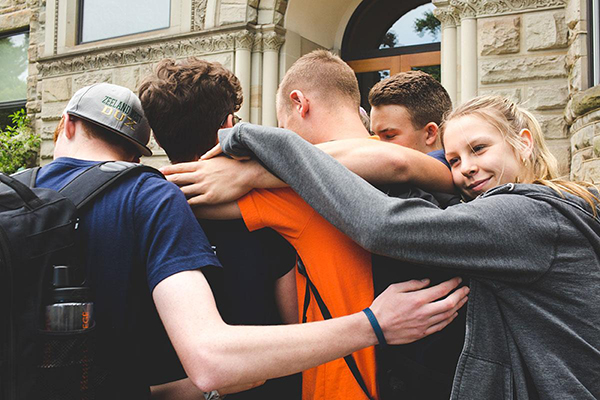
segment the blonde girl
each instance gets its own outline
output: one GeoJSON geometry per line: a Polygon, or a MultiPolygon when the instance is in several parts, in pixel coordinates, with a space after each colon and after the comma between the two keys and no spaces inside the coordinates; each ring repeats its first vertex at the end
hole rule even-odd
{"type": "Polygon", "coordinates": [[[541,129],[533,116],[504,98],[482,97],[468,102],[449,115],[444,126],[443,142],[455,184],[467,202],[443,210],[419,198],[401,199],[388,197],[314,147],[288,131],[243,124],[221,134],[220,141],[224,151],[234,157],[253,153],[270,169],[289,184],[323,216],[369,251],[407,262],[442,269],[470,277],[471,287],[467,313],[465,342],[455,373],[451,399],[600,399],[600,221],[597,216],[597,194],[590,185],[557,180],[556,161],[545,146],[541,129]]]}

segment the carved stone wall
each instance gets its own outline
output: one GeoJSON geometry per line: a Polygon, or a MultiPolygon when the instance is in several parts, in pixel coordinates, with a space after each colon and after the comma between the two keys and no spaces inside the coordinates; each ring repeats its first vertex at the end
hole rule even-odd
{"type": "Polygon", "coordinates": [[[0,34],[7,32],[7,33],[29,28],[29,41],[28,56],[29,60],[27,84],[27,109],[34,128],[37,129],[39,120],[36,117],[40,107],[39,101],[40,97],[37,91],[38,77],[38,72],[35,61],[40,53],[40,46],[43,50],[44,36],[45,10],[45,0],[0,0],[0,34]]]}
{"type": "Polygon", "coordinates": [[[576,93],[571,100],[566,110],[567,121],[570,125],[571,138],[570,140],[572,157],[570,177],[574,180],[584,180],[596,183],[600,183],[600,86],[596,86],[587,90],[576,93]]]}
{"type": "Polygon", "coordinates": [[[566,120],[569,127],[571,150],[572,155],[570,173],[571,179],[591,181],[595,183],[600,183],[600,86],[596,86],[586,90],[588,74],[588,61],[587,42],[588,38],[585,0],[568,0],[565,19],[568,30],[568,37],[569,49],[566,61],[567,63],[570,100],[565,112],[566,120]]]}
{"type": "MultiPolygon", "coordinates": [[[[287,4],[286,0],[190,0],[188,10],[181,9],[179,25],[189,27],[164,34],[150,33],[132,37],[125,37],[83,46],[71,45],[61,49],[60,36],[70,33],[63,32],[65,23],[64,7],[74,7],[77,0],[0,0],[0,33],[29,28],[30,35],[27,110],[34,127],[42,136],[41,161],[43,165],[51,160],[53,151],[53,132],[68,101],[79,88],[98,82],[109,82],[127,87],[135,91],[144,77],[150,73],[155,63],[166,57],[178,59],[194,56],[219,62],[239,75],[248,77],[244,87],[245,103],[251,104],[251,92],[258,98],[264,96],[262,85],[263,62],[258,63],[260,80],[251,79],[251,57],[263,59],[263,52],[270,51],[278,52],[285,32],[281,27],[287,4]],[[46,33],[46,2],[50,7],[48,24],[50,30],[46,33]],[[263,21],[259,23],[259,13],[263,21]],[[47,52],[44,46],[50,46],[47,52]]],[[[166,164],[167,159],[163,151],[152,141],[150,146],[156,155],[143,161],[148,164],[158,166],[166,164]]],[[[253,104],[257,113],[264,113],[264,104],[253,104]]],[[[268,66],[277,72],[278,66],[268,66]]]]}

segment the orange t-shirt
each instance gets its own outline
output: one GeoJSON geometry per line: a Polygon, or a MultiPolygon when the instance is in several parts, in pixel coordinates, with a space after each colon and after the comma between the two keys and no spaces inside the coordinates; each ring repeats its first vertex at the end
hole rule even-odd
{"type": "MultiPolygon", "coordinates": [[[[328,222],[315,211],[290,188],[269,190],[254,190],[238,202],[245,223],[250,231],[266,227],[274,229],[294,246],[305,266],[308,274],[334,318],[358,312],[371,305],[374,295],[371,265],[371,254],[363,249],[328,222]]],[[[336,399],[342,400],[367,399],[344,360],[341,358],[303,372],[303,400],[329,400],[336,399]]],[[[352,353],[371,396],[377,399],[375,352],[374,346],[352,353]]],[[[296,271],[299,311],[301,316],[304,300],[306,279],[296,271]]],[[[317,303],[312,295],[306,321],[318,321],[323,319],[317,303]]]]}

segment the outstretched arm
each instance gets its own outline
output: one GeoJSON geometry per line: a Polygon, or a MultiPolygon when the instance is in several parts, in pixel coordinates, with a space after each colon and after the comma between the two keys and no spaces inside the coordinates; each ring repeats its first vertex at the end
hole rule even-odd
{"type": "MultiPolygon", "coordinates": [[[[318,147],[335,158],[347,168],[373,184],[396,183],[409,183],[425,190],[452,193],[454,188],[450,172],[446,166],[432,157],[412,149],[393,144],[365,138],[341,140],[319,144],[318,147]]],[[[237,161],[222,156],[210,159],[178,164],[161,168],[168,180],[180,186],[192,207],[200,205],[225,203],[237,200],[254,188],[277,188],[286,186],[286,184],[268,171],[258,161],[237,161]]]]}
{"type": "MultiPolygon", "coordinates": [[[[189,378],[179,380],[151,387],[151,400],[198,400],[203,399],[204,392],[198,389],[189,378]]],[[[218,391],[220,395],[225,395],[245,391],[264,384],[264,382],[258,382],[254,384],[247,384],[236,386],[219,389],[218,391]]]]}
{"type": "MultiPolygon", "coordinates": [[[[304,324],[276,326],[230,326],[225,324],[219,315],[209,286],[202,272],[196,270],[177,273],[161,281],[153,290],[153,297],[163,323],[189,378],[201,390],[205,392],[215,389],[259,381],[298,372],[341,357],[377,343],[377,339],[366,315],[362,312],[330,320],[304,324]]],[[[392,285],[373,302],[371,308],[383,330],[386,339],[389,344],[409,343],[442,329],[455,318],[457,310],[465,303],[468,288],[463,287],[448,295],[461,281],[456,278],[439,285],[424,289],[429,281],[411,281],[392,285]]]]}
{"type": "Polygon", "coordinates": [[[248,156],[254,153],[266,166],[283,179],[318,212],[363,247],[372,252],[411,262],[448,268],[477,275],[521,282],[538,278],[550,267],[553,259],[552,252],[540,252],[539,249],[555,243],[559,226],[549,230],[549,223],[557,223],[549,217],[552,208],[524,196],[493,196],[441,210],[423,199],[404,199],[390,198],[345,168],[332,158],[290,131],[247,124],[240,124],[231,129],[220,131],[220,143],[227,154],[248,156]],[[525,214],[529,221],[546,221],[545,223],[523,224],[525,214]]]}
{"type": "Polygon", "coordinates": [[[416,150],[390,143],[364,138],[366,139],[351,139],[328,142],[317,145],[321,150],[330,155],[347,168],[372,184],[408,183],[427,191],[454,193],[454,186],[449,169],[442,163],[434,158],[416,150]]]}

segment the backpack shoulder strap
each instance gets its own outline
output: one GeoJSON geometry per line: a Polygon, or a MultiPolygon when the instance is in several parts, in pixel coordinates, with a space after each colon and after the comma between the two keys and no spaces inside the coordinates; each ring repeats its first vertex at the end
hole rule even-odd
{"type": "Polygon", "coordinates": [[[33,167],[35,168],[30,168],[23,171],[10,175],[15,179],[26,185],[31,188],[34,188],[38,172],[41,167],[33,167]]]}
{"type": "MultiPolygon", "coordinates": [[[[306,323],[307,319],[307,312],[310,301],[310,293],[312,292],[318,305],[324,320],[332,319],[332,316],[329,310],[316,287],[309,277],[305,266],[300,256],[297,263],[297,267],[300,274],[306,278],[306,289],[303,310],[302,323],[306,323]]],[[[356,381],[368,399],[373,400],[370,394],[354,358],[351,353],[343,358],[356,381]]]]}
{"type": "Polygon", "coordinates": [[[86,170],[75,178],[59,191],[63,195],[68,198],[75,204],[78,209],[82,208],[112,184],[124,176],[134,172],[140,173],[145,172],[153,173],[163,178],[165,177],[157,170],[151,167],[145,165],[121,161],[109,161],[94,165],[86,170]]]}

